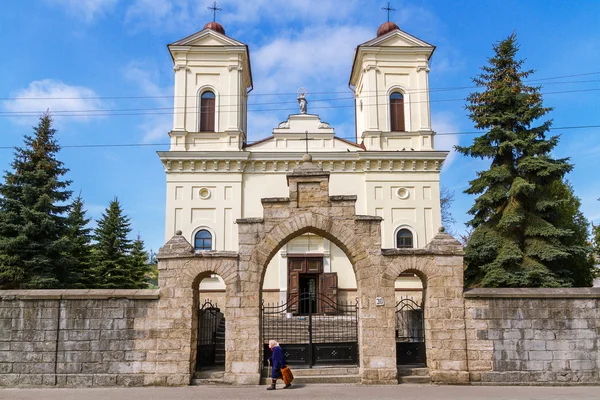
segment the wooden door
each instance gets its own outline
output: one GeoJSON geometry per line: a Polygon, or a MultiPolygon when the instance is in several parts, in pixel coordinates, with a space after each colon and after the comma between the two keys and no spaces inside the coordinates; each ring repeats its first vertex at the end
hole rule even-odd
{"type": "Polygon", "coordinates": [[[290,272],[288,279],[288,308],[287,312],[298,312],[299,294],[299,272],[290,272]]]}
{"type": "Polygon", "coordinates": [[[300,273],[306,273],[306,269],[305,260],[304,258],[289,258],[288,261],[289,269],[289,273],[295,272],[300,273]]]}
{"type": "Polygon", "coordinates": [[[320,278],[319,286],[322,299],[321,303],[320,312],[325,313],[333,313],[337,310],[335,309],[337,302],[337,286],[338,284],[337,273],[321,273],[320,278]]]}
{"type": "Polygon", "coordinates": [[[306,273],[313,274],[319,274],[323,272],[323,259],[321,258],[306,258],[306,273]]]}

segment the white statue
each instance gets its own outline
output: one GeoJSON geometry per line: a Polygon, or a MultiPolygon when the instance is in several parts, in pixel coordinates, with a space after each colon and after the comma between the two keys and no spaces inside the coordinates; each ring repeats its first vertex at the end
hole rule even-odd
{"type": "Polygon", "coordinates": [[[307,90],[304,88],[299,88],[298,91],[298,98],[297,98],[299,105],[301,115],[302,114],[306,114],[307,112],[307,102],[306,98],[307,90]]]}

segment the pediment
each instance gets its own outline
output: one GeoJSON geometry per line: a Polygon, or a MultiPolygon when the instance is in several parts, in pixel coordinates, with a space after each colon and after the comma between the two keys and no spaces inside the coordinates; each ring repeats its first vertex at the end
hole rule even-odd
{"type": "Polygon", "coordinates": [[[170,44],[169,47],[174,46],[245,46],[245,44],[210,29],[204,29],[185,38],[170,44]]]}
{"type": "MultiPolygon", "coordinates": [[[[273,136],[260,140],[250,145],[246,146],[246,150],[253,153],[269,152],[280,153],[303,153],[305,150],[306,143],[303,135],[287,135],[275,134],[273,136]]],[[[357,144],[331,135],[315,134],[308,134],[309,146],[310,153],[337,152],[345,154],[351,152],[364,151],[364,148],[357,144]]]]}
{"type": "Polygon", "coordinates": [[[399,30],[395,30],[360,45],[359,47],[414,47],[433,48],[436,47],[403,31],[399,30]]]}

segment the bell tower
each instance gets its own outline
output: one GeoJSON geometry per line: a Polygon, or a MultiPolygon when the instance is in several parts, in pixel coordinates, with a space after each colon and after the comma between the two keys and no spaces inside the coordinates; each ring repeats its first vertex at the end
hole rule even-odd
{"type": "Polygon", "coordinates": [[[247,104],[248,94],[253,88],[248,46],[227,36],[222,25],[214,21],[206,24],[202,30],[167,46],[174,64],[174,113],[173,128],[170,134],[172,151],[226,151],[241,150],[246,142],[247,126],[247,104]]]}
{"type": "Polygon", "coordinates": [[[414,150],[433,150],[433,133],[431,129],[428,80],[429,60],[434,51],[435,47],[399,29],[398,25],[388,21],[380,26],[377,32],[377,37],[357,47],[349,83],[355,94],[355,106],[357,143],[363,142],[367,150],[409,151],[414,150]]]}

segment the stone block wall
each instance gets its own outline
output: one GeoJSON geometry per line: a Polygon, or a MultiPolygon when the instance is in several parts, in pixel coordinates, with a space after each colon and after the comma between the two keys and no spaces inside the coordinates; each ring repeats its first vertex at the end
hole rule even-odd
{"type": "Polygon", "coordinates": [[[473,289],[465,293],[468,358],[471,383],[487,384],[566,385],[600,383],[600,357],[598,353],[600,338],[600,288],[575,288],[571,289],[473,289]]]}
{"type": "Polygon", "coordinates": [[[140,324],[155,305],[158,297],[158,290],[37,290],[33,291],[0,291],[0,386],[139,386],[144,384],[144,375],[140,373],[144,363],[149,363],[146,351],[135,346],[146,340],[151,333],[144,329],[140,329],[140,324]]]}

